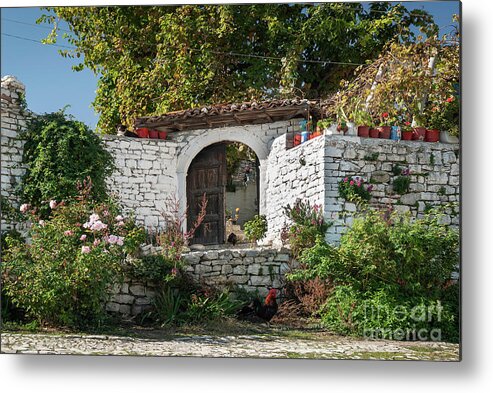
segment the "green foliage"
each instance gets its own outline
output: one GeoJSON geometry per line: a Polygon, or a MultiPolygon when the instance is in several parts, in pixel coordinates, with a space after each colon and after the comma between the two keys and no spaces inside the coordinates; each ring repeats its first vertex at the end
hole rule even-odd
{"type": "Polygon", "coordinates": [[[152,318],[160,322],[162,326],[173,324],[178,322],[183,308],[185,305],[185,300],[177,289],[168,286],[162,288],[156,295],[153,301],[154,310],[151,314],[152,318]]]}
{"type": "Polygon", "coordinates": [[[130,275],[135,278],[160,284],[163,283],[170,282],[176,275],[175,271],[176,267],[176,264],[174,260],[170,260],[159,254],[160,255],[149,255],[139,258],[135,258],[130,261],[130,275]]]}
{"type": "Polygon", "coordinates": [[[399,194],[404,194],[408,192],[410,184],[410,177],[408,176],[396,176],[398,177],[394,178],[392,184],[394,192],[395,192],[399,194]]]}
{"type": "MultiPolygon", "coordinates": [[[[414,38],[413,27],[425,27],[430,35],[437,31],[432,17],[422,10],[412,10],[412,15],[403,5],[380,2],[365,7],[358,3],[213,5],[101,7],[61,7],[49,8],[56,16],[44,16],[39,20],[55,24],[57,17],[66,21],[70,27],[67,41],[77,49],[61,51],[63,57],[83,59],[74,69],[88,68],[100,76],[94,107],[100,114],[98,128],[107,133],[114,133],[116,125],[120,123],[133,126],[133,118],[214,103],[257,100],[269,97],[292,96],[299,91],[307,98],[323,97],[335,90],[340,79],[351,77],[355,66],[342,63],[362,63],[375,59],[389,40],[410,41],[414,38]],[[302,62],[306,59],[315,60],[330,60],[330,62],[302,62]]],[[[57,41],[57,25],[47,39],[48,43],[57,41]]]]}
{"type": "Polygon", "coordinates": [[[371,194],[370,192],[373,186],[372,185],[366,186],[364,181],[365,180],[359,177],[346,177],[338,183],[339,196],[344,199],[348,201],[355,202],[368,202],[371,198],[371,194]]]}
{"type": "Polygon", "coordinates": [[[99,137],[84,124],[65,115],[63,111],[34,117],[29,122],[23,137],[26,141],[24,149],[23,162],[27,167],[26,172],[22,179],[20,186],[21,199],[32,206],[39,208],[40,213],[45,217],[49,216],[50,208],[45,202],[51,200],[61,201],[77,195],[77,184],[88,177],[92,179],[92,198],[100,203],[107,198],[107,189],[105,179],[113,169],[113,160],[111,154],[104,150],[102,143],[99,137]]]}
{"type": "Polygon", "coordinates": [[[312,247],[315,243],[316,239],[320,237],[324,237],[327,230],[333,224],[330,222],[326,222],[324,218],[321,206],[316,204],[312,206],[309,201],[304,202],[298,198],[292,208],[289,204],[284,207],[284,214],[289,218],[291,222],[287,236],[291,247],[291,251],[296,258],[304,249],[312,247]]]}
{"type": "Polygon", "coordinates": [[[367,161],[377,161],[378,157],[379,157],[379,153],[377,152],[375,152],[364,156],[364,160],[367,161]]]}
{"type": "Polygon", "coordinates": [[[201,324],[208,321],[217,320],[234,315],[244,303],[238,300],[233,299],[228,291],[212,292],[204,292],[199,289],[188,288],[188,291],[171,286],[162,286],[154,300],[154,309],[149,316],[163,326],[173,324],[201,324]]]}
{"type": "Polygon", "coordinates": [[[226,290],[212,297],[203,295],[192,295],[189,302],[184,316],[186,321],[190,323],[202,323],[209,320],[213,320],[235,315],[238,310],[240,309],[243,304],[242,302],[232,299],[230,295],[226,290]]]}
{"type": "Polygon", "coordinates": [[[264,238],[266,234],[268,227],[267,221],[265,215],[255,215],[254,219],[245,222],[244,227],[244,231],[245,235],[249,241],[254,243],[264,238]]]}
{"type": "Polygon", "coordinates": [[[420,220],[413,220],[407,215],[367,211],[361,216],[356,218],[351,227],[342,237],[338,247],[329,245],[319,239],[313,248],[304,251],[300,258],[303,268],[288,275],[288,279],[305,281],[317,278],[331,282],[335,289],[320,312],[324,324],[337,332],[363,335],[365,330],[390,329],[394,334],[396,329],[440,329],[444,338],[455,341],[458,336],[458,295],[451,287],[450,275],[457,268],[459,261],[459,237],[457,231],[440,224],[441,215],[435,211],[420,220]],[[432,319],[424,321],[417,320],[410,312],[424,308],[431,308],[432,319]],[[378,316],[368,315],[367,310],[383,309],[378,316]],[[407,313],[405,318],[394,310],[402,306],[407,313]],[[439,319],[435,307],[439,304],[443,308],[439,319]]]}
{"type": "Polygon", "coordinates": [[[50,217],[44,220],[31,214],[30,218],[33,224],[30,230],[31,243],[27,244],[12,238],[7,238],[8,248],[3,256],[2,273],[4,289],[15,306],[23,309],[28,317],[42,323],[60,326],[78,327],[85,326],[97,326],[104,321],[106,316],[104,305],[108,295],[107,288],[121,277],[121,266],[125,253],[124,238],[135,225],[119,215],[116,206],[108,203],[94,203],[88,198],[89,190],[83,194],[69,203],[61,203],[53,209],[50,217]]]}
{"type": "Polygon", "coordinates": [[[341,82],[342,89],[328,109],[328,114],[337,114],[342,108],[348,113],[360,110],[361,101],[369,99],[365,108],[376,121],[384,113],[388,114],[386,124],[411,122],[414,118],[416,124],[429,128],[435,121],[438,129],[450,130],[455,136],[458,132],[459,124],[460,47],[458,31],[439,39],[436,33],[412,42],[393,41],[388,43],[379,57],[374,62],[360,67],[356,72],[356,78],[341,82]],[[431,58],[435,59],[433,71],[429,67],[431,58]]]}
{"type": "Polygon", "coordinates": [[[6,197],[2,195],[1,197],[0,195],[0,208],[3,220],[15,223],[22,221],[23,217],[19,210],[14,207],[6,197]]]}

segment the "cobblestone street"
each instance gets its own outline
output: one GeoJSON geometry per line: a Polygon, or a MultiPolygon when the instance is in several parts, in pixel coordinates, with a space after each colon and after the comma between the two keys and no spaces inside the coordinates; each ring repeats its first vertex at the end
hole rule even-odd
{"type": "Polygon", "coordinates": [[[66,335],[3,333],[1,339],[1,353],[43,354],[108,355],[169,356],[229,357],[339,359],[433,360],[452,361],[459,361],[459,348],[458,344],[427,342],[372,341],[352,339],[338,336],[332,336],[322,339],[316,337],[304,338],[255,335],[221,336],[223,337],[201,335],[168,337],[164,338],[143,338],[97,335],[66,335]]]}

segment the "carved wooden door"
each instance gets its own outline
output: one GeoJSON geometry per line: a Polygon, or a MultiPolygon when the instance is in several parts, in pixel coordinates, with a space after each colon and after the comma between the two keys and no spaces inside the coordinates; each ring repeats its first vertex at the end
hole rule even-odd
{"type": "Polygon", "coordinates": [[[206,215],[202,223],[197,229],[193,238],[189,240],[191,244],[217,244],[224,243],[225,235],[225,204],[226,166],[226,144],[216,144],[208,147],[201,151],[194,159],[189,168],[187,176],[187,189],[188,217],[187,228],[191,229],[200,211],[200,205],[203,195],[205,194],[207,201],[206,215]]]}

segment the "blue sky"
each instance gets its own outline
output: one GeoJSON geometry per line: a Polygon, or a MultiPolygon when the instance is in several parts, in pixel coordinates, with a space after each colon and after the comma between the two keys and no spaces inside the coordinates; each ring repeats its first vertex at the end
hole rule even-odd
{"type": "MultiPolygon", "coordinates": [[[[68,112],[94,129],[96,125],[98,117],[91,106],[97,86],[97,77],[90,71],[74,72],[71,68],[77,61],[61,57],[57,51],[62,48],[39,44],[40,39],[45,38],[50,30],[46,24],[36,26],[35,20],[46,11],[36,8],[1,8],[1,75],[13,75],[26,85],[26,96],[29,108],[36,113],[52,112],[69,105],[68,112]]],[[[451,18],[453,14],[459,12],[459,1],[435,1],[433,2],[409,2],[405,3],[408,9],[423,9],[429,11],[434,17],[437,24],[441,27],[442,34],[450,31],[451,18]]],[[[70,45],[63,40],[59,40],[58,45],[70,45]]],[[[61,24],[62,29],[67,27],[61,24]]]]}

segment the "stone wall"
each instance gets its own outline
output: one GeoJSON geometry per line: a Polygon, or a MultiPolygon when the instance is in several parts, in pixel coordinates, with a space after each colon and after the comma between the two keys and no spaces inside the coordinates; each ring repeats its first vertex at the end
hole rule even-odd
{"type": "Polygon", "coordinates": [[[456,209],[450,210],[448,215],[444,217],[444,224],[459,225],[458,207],[460,187],[459,182],[459,144],[432,143],[417,141],[397,141],[367,138],[332,136],[325,136],[325,201],[324,212],[327,219],[334,221],[334,225],[328,231],[326,240],[337,243],[341,234],[352,221],[351,215],[341,215],[342,212],[356,212],[356,205],[339,197],[338,184],[344,177],[361,176],[367,184],[371,183],[374,188],[371,192],[372,198],[369,202],[372,207],[383,208],[392,206],[395,211],[408,212],[414,217],[420,217],[433,206],[457,203],[456,209]],[[410,182],[409,191],[402,195],[396,193],[393,188],[393,181],[398,176],[393,173],[397,166],[410,171],[410,182]]]}
{"type": "Polygon", "coordinates": [[[117,136],[104,136],[103,140],[107,149],[115,159],[117,170],[109,180],[110,189],[116,193],[127,210],[133,210],[138,223],[154,228],[164,226],[161,211],[165,209],[168,197],[176,197],[180,204],[180,212],[184,213],[186,206],[186,176],[190,163],[197,154],[206,147],[218,142],[234,141],[243,143],[250,147],[256,154],[260,162],[259,190],[261,195],[259,208],[261,215],[265,208],[267,185],[266,181],[268,166],[266,162],[274,139],[289,132],[293,132],[297,127],[298,120],[292,120],[256,125],[250,125],[197,130],[172,133],[167,140],[133,138],[117,136]]]}
{"type": "Polygon", "coordinates": [[[296,199],[309,200],[311,204],[324,205],[324,152],[325,140],[323,136],[317,137],[293,148],[286,150],[286,134],[274,140],[267,164],[269,169],[268,174],[267,206],[266,213],[268,225],[268,231],[265,241],[280,245],[280,234],[287,221],[282,208],[288,204],[292,206],[296,199]]]}
{"type": "MultiPolygon", "coordinates": [[[[236,248],[196,251],[191,251],[184,254],[184,259],[187,265],[186,271],[195,281],[220,287],[235,287],[242,288],[248,291],[258,291],[260,295],[265,296],[268,292],[267,287],[281,288],[284,275],[290,268],[290,257],[289,250],[283,248],[277,249],[260,247],[262,248],[236,248]]],[[[113,289],[113,294],[106,306],[107,310],[126,315],[137,315],[151,306],[152,300],[156,293],[156,289],[152,283],[137,280],[127,277],[122,284],[116,284],[113,289]]],[[[158,248],[151,251],[157,252],[158,248]]]]}
{"type": "MultiPolygon", "coordinates": [[[[25,129],[27,119],[29,115],[27,111],[23,108],[25,97],[25,86],[13,76],[4,76],[1,81],[1,196],[3,201],[7,203],[18,212],[20,202],[15,194],[16,187],[25,171],[22,161],[24,142],[20,137],[20,133],[25,129]]],[[[6,215],[7,211],[2,211],[2,216],[1,225],[2,231],[16,228],[20,230],[19,224],[13,221],[6,215]]]]}
{"type": "Polygon", "coordinates": [[[110,190],[117,195],[126,211],[133,212],[138,223],[146,227],[155,228],[163,225],[163,218],[160,212],[166,209],[167,198],[171,197],[177,193],[176,158],[178,147],[177,142],[172,140],[142,139],[106,135],[104,141],[107,149],[113,156],[115,160],[116,170],[108,181],[110,190]]]}

